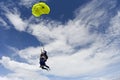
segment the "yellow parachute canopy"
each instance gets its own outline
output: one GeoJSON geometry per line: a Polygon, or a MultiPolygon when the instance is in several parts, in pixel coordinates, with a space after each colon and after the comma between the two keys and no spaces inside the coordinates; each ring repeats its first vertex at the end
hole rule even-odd
{"type": "Polygon", "coordinates": [[[35,4],[32,6],[32,13],[35,17],[39,17],[43,14],[49,14],[50,12],[50,7],[44,2],[40,2],[35,4]]]}

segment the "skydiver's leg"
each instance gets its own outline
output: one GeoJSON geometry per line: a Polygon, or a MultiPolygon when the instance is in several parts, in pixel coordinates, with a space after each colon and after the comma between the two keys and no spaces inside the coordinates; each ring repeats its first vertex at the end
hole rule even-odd
{"type": "Polygon", "coordinates": [[[48,68],[51,68],[47,65],[44,65],[48,68]]]}
{"type": "Polygon", "coordinates": [[[45,64],[44,66],[48,68],[47,69],[51,70],[50,69],[50,67],[49,66],[45,64]]]}
{"type": "Polygon", "coordinates": [[[47,70],[48,72],[48,69],[43,66],[41,66],[41,68],[47,70]]]}
{"type": "Polygon", "coordinates": [[[48,67],[50,66],[46,66],[45,61],[43,60],[40,61],[40,66],[42,69],[49,70],[48,67]],[[47,68],[46,69],[46,67],[47,67],[47,68]]]}

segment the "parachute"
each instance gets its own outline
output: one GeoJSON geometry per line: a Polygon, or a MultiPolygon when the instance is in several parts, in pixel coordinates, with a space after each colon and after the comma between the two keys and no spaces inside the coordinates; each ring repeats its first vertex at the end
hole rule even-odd
{"type": "Polygon", "coordinates": [[[35,4],[32,6],[32,13],[35,17],[39,17],[44,14],[49,14],[50,12],[50,7],[44,2],[40,2],[35,4]]]}

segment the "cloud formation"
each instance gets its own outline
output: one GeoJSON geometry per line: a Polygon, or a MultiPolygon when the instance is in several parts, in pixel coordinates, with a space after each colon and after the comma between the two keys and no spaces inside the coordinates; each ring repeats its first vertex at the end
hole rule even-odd
{"type": "MultiPolygon", "coordinates": [[[[20,3],[19,4],[27,7],[27,8],[31,7],[31,5],[38,2],[40,0],[20,0],[20,3]]],[[[46,0],[41,0],[44,1],[48,1],[46,0]]]]}
{"type": "MultiPolygon", "coordinates": [[[[72,20],[69,20],[66,24],[62,24],[58,22],[54,21],[44,20],[40,20],[40,22],[36,24],[37,23],[30,23],[33,19],[37,20],[32,17],[31,16],[28,20],[24,20],[19,16],[22,14],[16,12],[14,13],[10,12],[6,14],[6,16],[10,22],[14,25],[15,29],[19,31],[23,31],[35,36],[39,41],[45,43],[45,48],[48,52],[48,55],[51,56],[46,64],[50,65],[52,70],[49,73],[45,72],[37,72],[37,70],[39,71],[38,65],[38,60],[41,46],[39,47],[33,47],[31,46],[26,48],[22,50],[17,50],[16,48],[16,51],[21,58],[26,60],[26,63],[19,62],[12,60],[8,57],[2,57],[1,61],[0,62],[4,67],[14,72],[10,74],[9,73],[7,77],[0,77],[1,79],[10,80],[14,79],[15,80],[27,80],[32,78],[33,75],[35,80],[49,80],[49,77],[46,77],[46,75],[50,75],[64,77],[78,77],[82,75],[92,74],[97,73],[102,70],[106,69],[107,66],[112,65],[116,63],[120,63],[120,55],[119,44],[120,44],[119,40],[120,40],[119,36],[120,30],[119,26],[120,18],[120,14],[119,10],[118,13],[114,15],[110,14],[110,11],[116,7],[116,0],[100,0],[102,1],[96,0],[94,0],[76,10],[76,18],[72,20]],[[109,17],[112,16],[114,17],[109,17]]],[[[101,77],[93,77],[88,80],[109,80],[110,78],[105,76],[101,77]]],[[[114,79],[118,80],[120,75],[119,75],[114,79]]]]}
{"type": "Polygon", "coordinates": [[[15,29],[20,31],[24,31],[25,30],[27,26],[27,22],[21,19],[23,18],[20,18],[20,12],[19,14],[16,10],[14,13],[10,12],[9,11],[6,15],[9,20],[13,25],[14,27],[15,25],[15,29]]]}
{"type": "Polygon", "coordinates": [[[7,24],[1,17],[0,19],[0,25],[5,26],[7,26],[7,24]]]}

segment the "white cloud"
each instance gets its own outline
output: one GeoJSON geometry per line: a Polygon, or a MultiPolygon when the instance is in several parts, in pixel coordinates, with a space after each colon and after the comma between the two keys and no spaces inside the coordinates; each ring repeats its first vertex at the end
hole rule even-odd
{"type": "Polygon", "coordinates": [[[94,0],[88,3],[88,4],[82,7],[78,8],[78,10],[76,10],[76,19],[75,20],[79,21],[79,23],[83,24],[87,27],[91,28],[93,25],[95,29],[96,28],[101,27],[99,26],[103,23],[107,23],[109,18],[110,18],[109,14],[109,10],[112,10],[110,9],[115,8],[116,4],[117,1],[115,0],[99,0],[101,1],[97,0],[94,0]]]}
{"type": "Polygon", "coordinates": [[[1,62],[2,65],[6,68],[12,71],[14,73],[7,74],[6,77],[0,77],[1,79],[10,80],[29,80],[27,79],[35,80],[33,79],[38,80],[49,80],[47,77],[43,76],[36,72],[36,71],[40,71],[39,67],[36,65],[32,65],[24,63],[22,63],[12,60],[8,57],[2,57],[1,62]]]}
{"type": "Polygon", "coordinates": [[[27,7],[31,7],[31,5],[37,0],[20,0],[20,5],[23,5],[27,7]]]}
{"type": "Polygon", "coordinates": [[[0,24],[4,26],[7,26],[7,24],[0,16],[0,24]]]}
{"type": "Polygon", "coordinates": [[[12,80],[6,77],[1,77],[0,75],[0,80],[12,80]]]}
{"type": "Polygon", "coordinates": [[[71,77],[80,76],[80,75],[94,72],[98,71],[102,69],[108,65],[115,62],[119,62],[120,58],[120,57],[118,58],[116,58],[118,59],[114,61],[115,57],[114,59],[110,58],[115,55],[112,51],[111,53],[107,50],[108,52],[105,51],[97,53],[94,51],[96,51],[96,47],[95,46],[92,50],[92,48],[78,51],[77,53],[74,53],[74,55],[68,56],[64,56],[54,57],[49,60],[48,61],[48,62],[51,66],[53,69],[51,72],[52,74],[60,76],[66,76],[70,77],[71,75],[71,77]]]}
{"type": "MultiPolygon", "coordinates": [[[[40,1],[40,0],[20,0],[20,5],[23,5],[29,8],[30,6],[31,8],[31,5],[40,1]]],[[[46,0],[41,0],[43,1],[48,1],[46,0]]]]}
{"type": "Polygon", "coordinates": [[[120,24],[119,26],[120,18],[120,11],[118,11],[117,15],[111,19],[111,23],[110,21],[111,26],[109,28],[108,33],[112,35],[110,36],[113,36],[120,35],[120,24]]]}
{"type": "Polygon", "coordinates": [[[31,70],[32,71],[37,70],[39,69],[35,66],[37,65],[30,65],[26,63],[22,63],[18,62],[15,61],[10,59],[9,57],[5,57],[3,56],[1,60],[1,65],[2,63],[4,67],[10,70],[17,72],[23,70],[31,70]],[[24,67],[25,66],[27,67],[24,67]],[[19,69],[18,70],[18,68],[19,68],[19,69]]]}
{"type": "MultiPolygon", "coordinates": [[[[15,28],[19,31],[25,31],[27,25],[28,22],[29,24],[28,31],[26,31],[30,34],[34,35],[40,41],[44,43],[46,43],[45,48],[48,52],[48,55],[52,56],[49,59],[47,63],[51,67],[51,71],[48,73],[45,72],[45,74],[49,74],[54,76],[69,77],[76,77],[90,73],[99,71],[104,69],[109,65],[113,63],[117,63],[120,59],[119,53],[120,51],[118,47],[117,46],[118,41],[116,40],[111,43],[111,35],[113,32],[117,34],[120,32],[119,29],[119,13],[110,21],[111,25],[108,31],[109,34],[98,34],[97,31],[95,33],[91,33],[89,30],[91,29],[91,25],[94,25],[95,28],[99,28],[101,24],[105,22],[108,17],[107,18],[108,14],[107,11],[115,6],[116,2],[107,0],[106,1],[102,0],[99,3],[99,0],[94,0],[85,6],[79,9],[82,9],[77,13],[76,11],[76,18],[73,20],[68,21],[66,24],[58,24],[58,22],[52,21],[43,21],[37,24],[33,24],[29,23],[30,20],[26,21],[26,20],[21,19],[20,14],[16,13],[11,13],[7,14],[8,19],[11,21],[15,28]],[[92,43],[93,44],[86,48],[83,47],[90,43],[92,43]],[[76,47],[82,47],[77,49],[76,48],[76,47]],[[104,5],[106,7],[101,7],[104,5]],[[107,4],[104,3],[108,2],[107,3],[107,4]]],[[[17,51],[19,56],[27,61],[27,63],[21,63],[11,60],[7,57],[3,57],[1,61],[1,62],[4,66],[6,68],[15,72],[15,73],[9,75],[13,77],[17,76],[17,77],[21,79],[21,75],[23,79],[30,79],[28,73],[30,73],[32,77],[33,74],[36,79],[38,77],[39,72],[35,72],[39,69],[35,67],[37,67],[41,47],[28,47],[28,48],[21,50],[15,50],[17,51]],[[20,74],[24,72],[26,75],[20,74]]],[[[99,80],[108,80],[105,78],[96,78],[99,80]]],[[[39,76],[42,76],[41,73],[39,76]]],[[[44,76],[43,76],[43,77],[47,78],[44,76]]]]}
{"type": "Polygon", "coordinates": [[[25,59],[28,63],[35,64],[37,65],[39,62],[39,56],[41,51],[41,47],[31,47],[24,49],[17,52],[21,58],[25,59]]]}
{"type": "Polygon", "coordinates": [[[21,31],[25,31],[25,30],[27,26],[27,21],[25,21],[21,18],[19,13],[17,12],[12,13],[14,12],[8,12],[6,15],[7,17],[13,25],[14,26],[16,30],[21,31]]]}
{"type": "Polygon", "coordinates": [[[21,72],[10,74],[6,75],[9,76],[7,77],[13,80],[16,80],[14,79],[19,80],[30,80],[28,79],[35,80],[50,80],[46,77],[41,75],[42,74],[38,74],[35,72],[25,71],[21,71],[21,72]]]}

